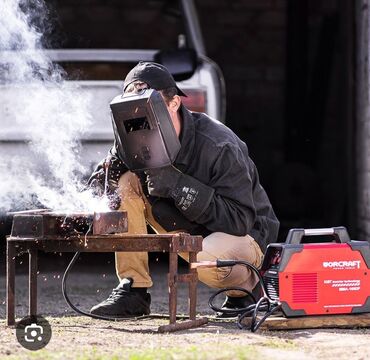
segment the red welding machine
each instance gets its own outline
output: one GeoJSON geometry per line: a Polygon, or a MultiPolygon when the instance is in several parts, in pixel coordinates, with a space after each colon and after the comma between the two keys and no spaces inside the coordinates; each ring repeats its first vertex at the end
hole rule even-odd
{"type": "Polygon", "coordinates": [[[337,227],[325,229],[290,229],[285,243],[270,244],[267,249],[261,269],[266,287],[270,298],[280,300],[282,306],[282,310],[287,317],[309,315],[342,314],[370,312],[370,243],[366,241],[357,241],[351,240],[345,227],[337,227]],[[330,235],[334,237],[337,242],[315,243],[301,243],[304,236],[321,236],[330,235]]]}

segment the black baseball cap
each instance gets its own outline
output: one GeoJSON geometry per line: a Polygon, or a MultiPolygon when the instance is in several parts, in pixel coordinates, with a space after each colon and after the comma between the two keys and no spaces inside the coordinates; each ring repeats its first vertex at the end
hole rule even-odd
{"type": "Polygon", "coordinates": [[[153,89],[157,90],[161,90],[172,87],[176,88],[178,92],[178,95],[186,97],[186,94],[181,91],[177,86],[175,81],[173,77],[166,67],[160,64],[153,62],[148,62],[140,61],[127,75],[124,81],[123,90],[124,92],[128,86],[135,81],[141,81],[146,83],[153,89]]]}

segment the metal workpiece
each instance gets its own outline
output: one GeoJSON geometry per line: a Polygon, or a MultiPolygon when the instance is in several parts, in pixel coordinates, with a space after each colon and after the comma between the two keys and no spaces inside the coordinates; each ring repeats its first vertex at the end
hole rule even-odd
{"type": "Polygon", "coordinates": [[[64,239],[75,236],[85,236],[90,234],[99,235],[109,234],[126,233],[128,228],[127,216],[127,212],[123,211],[96,212],[92,213],[70,213],[54,212],[47,210],[41,211],[15,213],[13,217],[13,222],[10,236],[16,238],[43,238],[51,236],[52,238],[60,237],[64,239]]]}

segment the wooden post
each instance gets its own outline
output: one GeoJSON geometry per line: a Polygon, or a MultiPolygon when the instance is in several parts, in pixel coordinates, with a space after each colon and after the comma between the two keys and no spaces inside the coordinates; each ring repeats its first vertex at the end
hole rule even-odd
{"type": "Polygon", "coordinates": [[[7,264],[6,268],[7,270],[7,285],[6,283],[7,291],[7,307],[6,311],[7,315],[7,325],[9,326],[15,324],[15,255],[16,257],[14,244],[7,240],[7,264]]]}

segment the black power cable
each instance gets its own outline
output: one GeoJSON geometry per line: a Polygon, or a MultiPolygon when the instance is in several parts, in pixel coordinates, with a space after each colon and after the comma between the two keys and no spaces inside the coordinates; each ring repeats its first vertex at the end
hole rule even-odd
{"type": "MultiPolygon", "coordinates": [[[[221,289],[212,295],[209,300],[209,305],[214,311],[225,314],[238,313],[238,317],[237,324],[240,329],[244,329],[247,328],[253,332],[255,332],[269,316],[281,309],[279,301],[271,299],[269,296],[262,277],[258,269],[248,262],[240,260],[222,260],[218,259],[213,265],[217,267],[231,267],[237,265],[241,265],[245,266],[255,273],[257,276],[262,289],[263,295],[258,301],[251,292],[243,288],[237,287],[230,287],[221,289]],[[233,290],[237,290],[245,293],[250,296],[255,303],[243,308],[231,309],[223,309],[218,307],[213,304],[214,300],[219,294],[233,290]],[[251,324],[249,328],[242,323],[242,319],[251,316],[251,324]],[[258,319],[258,314],[264,312],[264,313],[260,319],[258,319]]],[[[202,262],[200,262],[194,267],[202,267],[202,262]]],[[[205,266],[210,267],[209,263],[205,266]]]]}
{"type": "Polygon", "coordinates": [[[132,317],[112,317],[104,316],[93,314],[89,312],[86,312],[78,308],[73,304],[69,298],[68,293],[67,295],[66,285],[69,273],[72,268],[78,259],[81,253],[82,252],[76,252],[66,269],[62,279],[62,290],[63,296],[68,305],[75,311],[80,314],[86,316],[97,319],[114,321],[133,320],[142,319],[150,317],[152,317],[151,315],[147,315],[132,317]]]}
{"type": "Polygon", "coordinates": [[[71,269],[74,265],[78,259],[81,253],[82,252],[76,252],[66,269],[62,279],[62,291],[64,299],[73,310],[82,315],[87,316],[94,318],[108,320],[116,320],[115,318],[111,318],[97,315],[86,312],[76,307],[70,300],[67,294],[66,285],[69,273],[71,269]]]}
{"type": "MultiPolygon", "coordinates": [[[[281,306],[279,302],[270,298],[267,291],[261,275],[257,268],[248,262],[239,260],[217,260],[216,262],[212,262],[211,266],[209,262],[204,262],[194,263],[195,267],[202,267],[204,263],[206,267],[231,267],[237,265],[243,265],[252,270],[257,276],[263,292],[263,296],[258,301],[250,291],[240,287],[232,287],[224,288],[218,291],[211,296],[208,303],[213,310],[220,313],[229,314],[239,312],[237,324],[240,329],[248,328],[241,321],[246,317],[252,316],[251,324],[248,329],[255,332],[267,318],[276,311],[280,310],[281,306]],[[232,309],[223,309],[218,307],[213,304],[215,298],[220,294],[231,290],[243,292],[250,296],[255,303],[244,308],[232,309]],[[261,319],[258,320],[258,313],[265,312],[261,319]]],[[[126,320],[141,319],[151,317],[157,317],[152,315],[145,315],[133,318],[111,317],[98,315],[83,311],[76,307],[71,301],[67,293],[66,284],[70,271],[80,256],[81,252],[76,252],[66,269],[62,279],[62,291],[64,299],[73,310],[82,315],[97,319],[116,321],[126,320]]]]}
{"type": "MultiPolygon", "coordinates": [[[[98,315],[83,311],[76,307],[71,301],[67,293],[67,287],[66,285],[68,277],[70,271],[77,261],[81,253],[82,252],[76,252],[72,259],[68,265],[64,273],[62,280],[62,293],[64,298],[67,303],[73,310],[82,315],[97,319],[106,320],[116,321],[121,320],[126,320],[129,318],[121,318],[123,317],[118,318],[98,315]]],[[[83,235],[87,236],[91,230],[92,226],[92,224],[91,224],[88,229],[86,233],[83,235]]],[[[131,320],[134,318],[130,318],[131,320]]]]}

